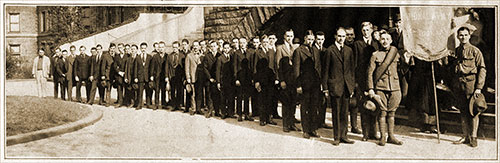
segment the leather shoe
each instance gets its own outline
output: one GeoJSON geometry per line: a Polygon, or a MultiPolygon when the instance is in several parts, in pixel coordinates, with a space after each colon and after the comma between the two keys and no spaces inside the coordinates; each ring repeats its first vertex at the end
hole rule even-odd
{"type": "Polygon", "coordinates": [[[389,143],[397,145],[402,145],[403,143],[403,142],[398,140],[394,138],[389,137],[387,141],[387,143],[389,143]]]}
{"type": "Polygon", "coordinates": [[[352,133],[361,134],[361,131],[357,128],[351,128],[351,131],[352,133]]]}
{"type": "Polygon", "coordinates": [[[226,119],[227,118],[226,115],[222,115],[221,118],[222,119],[226,119]]]}
{"type": "Polygon", "coordinates": [[[364,137],[360,140],[363,141],[368,141],[368,137],[364,137]]]}
{"type": "Polygon", "coordinates": [[[340,144],[340,140],[334,140],[332,143],[332,145],[337,146],[340,144]]]}
{"type": "Polygon", "coordinates": [[[290,128],[288,127],[284,127],[283,130],[283,132],[290,132],[290,128]]]}
{"type": "Polygon", "coordinates": [[[244,120],[253,121],[255,120],[251,117],[247,115],[245,115],[244,118],[244,120]]]}
{"type": "Polygon", "coordinates": [[[318,137],[319,138],[320,137],[317,133],[316,131],[312,131],[310,134],[310,136],[314,137],[318,137]]]}
{"type": "Polygon", "coordinates": [[[275,119],[282,119],[282,117],[278,115],[273,115],[272,117],[275,119]]]}
{"type": "Polygon", "coordinates": [[[269,124],[276,125],[278,124],[272,120],[269,120],[267,123],[269,124]]]}
{"type": "Polygon", "coordinates": [[[303,133],[303,138],[309,139],[310,137],[310,135],[306,132],[303,133]]]}
{"type": "Polygon", "coordinates": [[[475,137],[471,137],[469,146],[473,147],[477,147],[477,138],[475,137]]]}
{"type": "Polygon", "coordinates": [[[334,127],[330,126],[326,125],[328,124],[323,123],[322,125],[321,123],[321,128],[331,129],[334,127]]]}
{"type": "Polygon", "coordinates": [[[294,118],[294,123],[300,123],[300,121],[294,118]]]}
{"type": "Polygon", "coordinates": [[[300,131],[302,130],[294,125],[293,125],[289,128],[293,131],[300,131]]]}
{"type": "Polygon", "coordinates": [[[242,122],[243,120],[242,116],[238,116],[237,120],[238,122],[242,122]]]}
{"type": "Polygon", "coordinates": [[[463,137],[458,140],[453,142],[453,144],[469,144],[470,142],[468,138],[469,137],[463,137]]]}
{"type": "Polygon", "coordinates": [[[344,138],[340,139],[340,142],[348,144],[354,144],[354,141],[350,140],[347,138],[344,138]]]}
{"type": "Polygon", "coordinates": [[[261,121],[260,124],[260,126],[265,126],[266,125],[264,121],[261,121]]]}

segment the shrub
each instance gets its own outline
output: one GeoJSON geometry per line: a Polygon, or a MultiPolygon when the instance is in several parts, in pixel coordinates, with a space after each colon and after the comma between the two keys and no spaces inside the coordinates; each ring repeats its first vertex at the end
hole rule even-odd
{"type": "Polygon", "coordinates": [[[7,55],[6,60],[6,78],[9,79],[26,79],[33,78],[32,75],[32,66],[30,63],[29,57],[25,57],[17,56],[7,55]]]}

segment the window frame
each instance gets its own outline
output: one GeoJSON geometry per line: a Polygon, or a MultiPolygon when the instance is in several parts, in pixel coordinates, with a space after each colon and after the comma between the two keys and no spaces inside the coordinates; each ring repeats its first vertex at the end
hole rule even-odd
{"type": "Polygon", "coordinates": [[[20,25],[20,13],[9,13],[9,32],[16,33],[17,33],[21,32],[20,25]],[[13,15],[17,15],[18,19],[17,17],[17,22],[13,22],[12,20],[12,16],[15,16],[13,15]],[[13,30],[12,27],[13,24],[17,24],[17,30],[13,30]]]}

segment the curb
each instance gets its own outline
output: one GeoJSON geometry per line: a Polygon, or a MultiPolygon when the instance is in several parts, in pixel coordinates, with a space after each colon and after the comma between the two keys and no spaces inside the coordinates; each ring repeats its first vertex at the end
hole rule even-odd
{"type": "Polygon", "coordinates": [[[92,109],[92,113],[88,116],[84,118],[77,121],[50,128],[40,130],[28,133],[21,134],[12,136],[7,136],[6,141],[7,146],[33,141],[50,137],[67,133],[81,129],[85,127],[93,124],[101,119],[103,115],[102,110],[92,109]]]}

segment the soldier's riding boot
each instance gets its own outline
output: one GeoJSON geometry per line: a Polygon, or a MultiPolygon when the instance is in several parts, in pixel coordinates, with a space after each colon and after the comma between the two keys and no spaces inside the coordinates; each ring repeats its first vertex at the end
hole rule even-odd
{"type": "Polygon", "coordinates": [[[379,142],[377,144],[381,146],[385,146],[386,140],[387,139],[386,136],[387,127],[386,118],[385,116],[381,116],[379,119],[379,128],[381,136],[379,142]]]}
{"type": "Polygon", "coordinates": [[[470,144],[468,144],[472,147],[477,147],[477,137],[470,137],[470,144]]]}
{"type": "Polygon", "coordinates": [[[461,124],[463,133],[463,137],[458,140],[453,142],[453,144],[468,144],[470,143],[469,128],[467,125],[466,120],[464,116],[465,115],[461,115],[461,124]]]}
{"type": "Polygon", "coordinates": [[[402,145],[403,143],[403,142],[396,139],[394,135],[395,120],[393,116],[389,116],[387,120],[388,121],[387,125],[388,123],[388,132],[389,138],[388,136],[387,142],[390,143],[398,145],[402,145]]]}

